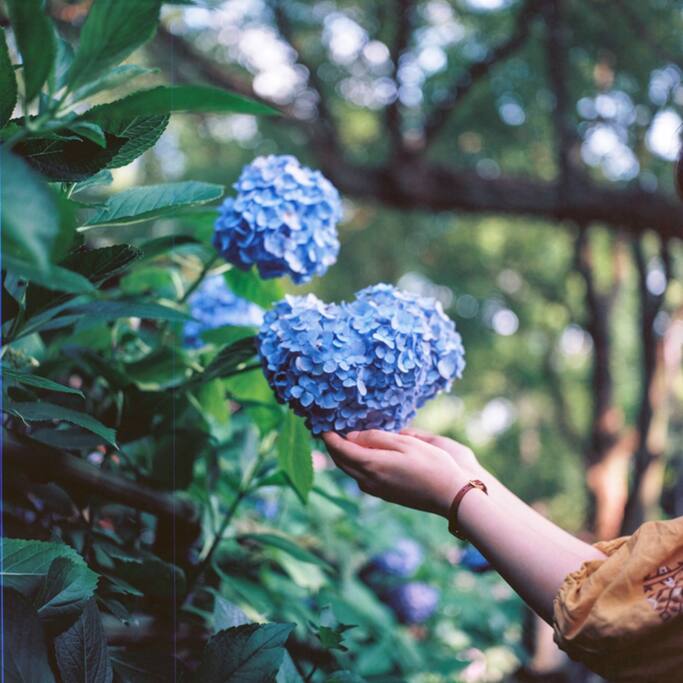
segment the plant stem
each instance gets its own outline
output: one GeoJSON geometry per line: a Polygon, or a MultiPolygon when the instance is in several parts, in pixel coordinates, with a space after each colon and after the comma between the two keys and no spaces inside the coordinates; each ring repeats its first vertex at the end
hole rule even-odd
{"type": "Polygon", "coordinates": [[[193,283],[189,286],[180,299],[178,303],[185,303],[191,294],[195,291],[211,268],[218,259],[218,255],[214,254],[204,265],[199,275],[193,283]]]}
{"type": "Polygon", "coordinates": [[[259,453],[255,463],[241,483],[235,497],[226,511],[220,526],[206,555],[194,572],[189,578],[187,586],[187,595],[189,596],[193,588],[206,570],[211,562],[214,554],[223,539],[223,537],[242,500],[251,493],[251,484],[255,475],[256,474],[263,459],[263,454],[259,453]]]}

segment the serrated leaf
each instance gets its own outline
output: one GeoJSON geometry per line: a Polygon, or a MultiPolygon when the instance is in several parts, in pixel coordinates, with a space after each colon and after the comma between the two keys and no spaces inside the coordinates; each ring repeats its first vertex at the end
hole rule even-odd
{"type": "Polygon", "coordinates": [[[98,575],[81,562],[77,563],[67,557],[58,557],[53,560],[39,592],[33,600],[41,619],[50,621],[67,616],[74,616],[81,612],[97,587],[98,575]]]}
{"type": "Polygon", "coordinates": [[[165,115],[175,112],[221,113],[226,112],[269,115],[278,113],[272,108],[232,92],[205,85],[180,85],[176,86],[160,86],[146,90],[139,91],[122,99],[95,107],[83,114],[82,118],[96,122],[108,131],[119,131],[137,117],[156,115],[165,115]]]}
{"type": "Polygon", "coordinates": [[[249,624],[221,631],[212,637],[205,648],[200,664],[192,679],[197,683],[266,683],[274,681],[285,654],[284,645],[293,627],[293,624],[249,624]]]}
{"type": "Polygon", "coordinates": [[[255,270],[243,271],[237,268],[233,268],[224,275],[231,290],[238,296],[253,302],[266,309],[271,307],[274,302],[280,300],[284,295],[284,291],[279,280],[275,279],[267,280],[260,278],[255,270]]]}
{"type": "Polygon", "coordinates": [[[6,583],[3,592],[3,635],[2,680],[6,683],[25,683],[29,682],[54,683],[55,679],[49,664],[47,647],[42,625],[36,611],[24,597],[14,590],[8,589],[6,583]]]}
{"type": "Polygon", "coordinates": [[[280,534],[258,533],[242,534],[239,539],[254,541],[260,544],[276,548],[285,552],[297,559],[303,562],[318,565],[324,567],[330,567],[326,561],[300,546],[294,541],[280,534]]]}
{"type": "Polygon", "coordinates": [[[82,248],[70,254],[62,261],[61,265],[81,274],[93,283],[98,284],[122,272],[130,265],[141,257],[141,250],[131,245],[123,244],[93,249],[82,248]]]}
{"type": "Polygon", "coordinates": [[[225,189],[219,185],[194,181],[184,181],[173,183],[133,188],[110,197],[105,203],[87,222],[80,230],[84,231],[90,228],[107,225],[120,225],[144,221],[175,213],[180,209],[203,204],[219,199],[225,189]]]}
{"type": "Polygon", "coordinates": [[[112,122],[106,121],[96,121],[100,126],[108,132],[126,140],[112,159],[107,163],[107,168],[117,168],[128,165],[156,143],[166,128],[170,119],[170,115],[142,115],[127,119],[112,122]]]}
{"type": "Polygon", "coordinates": [[[78,553],[68,545],[34,540],[2,538],[3,564],[1,573],[2,583],[6,588],[12,588],[27,596],[31,595],[39,588],[53,561],[57,558],[66,558],[78,564],[85,565],[84,561],[78,553]]]}
{"type": "Polygon", "coordinates": [[[161,0],[95,0],[80,34],[78,49],[68,77],[69,87],[74,88],[94,78],[110,67],[120,62],[134,50],[148,40],[154,35],[158,22],[161,0]]]}
{"type": "Polygon", "coordinates": [[[7,402],[4,409],[27,422],[54,420],[60,420],[74,424],[100,436],[105,441],[116,448],[116,430],[107,427],[90,415],[55,404],[41,401],[37,402],[7,402]]]}
{"type": "Polygon", "coordinates": [[[75,683],[111,683],[113,676],[107,643],[102,625],[101,617],[94,599],[90,599],[78,620],[69,628],[56,637],[54,643],[55,656],[60,674],[63,680],[75,683]]]}
{"type": "Polygon", "coordinates": [[[10,58],[6,41],[4,29],[0,28],[0,128],[4,127],[11,117],[16,104],[17,96],[17,86],[13,67],[10,58]]]}
{"type": "Polygon", "coordinates": [[[326,680],[326,683],[366,683],[364,678],[361,677],[353,672],[344,670],[340,670],[332,673],[326,680]]]}
{"type": "Polygon", "coordinates": [[[2,226],[2,247],[3,263],[7,257],[11,256],[44,269],[48,265],[50,250],[59,232],[58,210],[54,194],[46,183],[20,158],[6,149],[0,149],[0,165],[2,169],[2,183],[0,187],[0,219],[2,226]]]}
{"type": "Polygon", "coordinates": [[[68,182],[78,182],[86,179],[108,166],[127,142],[127,138],[116,136],[105,129],[105,147],[88,139],[56,139],[52,136],[36,137],[25,139],[15,145],[14,151],[21,156],[34,168],[51,181],[68,182]]]}
{"type": "Polygon", "coordinates": [[[287,411],[279,434],[277,447],[278,455],[278,462],[289,478],[294,489],[304,503],[313,485],[312,451],[310,435],[302,419],[291,411],[287,411]]]}
{"type": "Polygon", "coordinates": [[[34,99],[47,79],[51,71],[56,52],[55,35],[50,21],[45,12],[42,0],[6,0],[11,23],[23,61],[23,74],[25,86],[25,96],[28,103],[34,99]]]}
{"type": "Polygon", "coordinates": [[[2,367],[2,378],[9,382],[51,391],[76,395],[85,398],[84,394],[79,390],[53,381],[47,378],[38,375],[17,371],[7,367],[2,367]]]}
{"type": "Polygon", "coordinates": [[[139,76],[157,73],[159,69],[148,68],[133,64],[125,64],[110,69],[101,76],[93,81],[74,90],[71,95],[71,99],[75,102],[88,98],[104,90],[112,89],[121,85],[128,83],[139,76]]]}

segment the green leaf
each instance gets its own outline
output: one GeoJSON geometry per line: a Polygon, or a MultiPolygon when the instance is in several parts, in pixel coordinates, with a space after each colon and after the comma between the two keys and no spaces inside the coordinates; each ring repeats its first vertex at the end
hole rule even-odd
{"type": "Polygon", "coordinates": [[[56,52],[55,35],[52,25],[44,10],[44,4],[42,0],[7,0],[7,6],[18,47],[23,59],[23,72],[25,87],[25,96],[28,103],[34,99],[47,79],[51,71],[56,52]]]}
{"type": "Polygon", "coordinates": [[[55,28],[56,52],[56,56],[53,70],[48,81],[49,85],[51,91],[56,93],[63,88],[66,83],[66,78],[74,58],[74,52],[70,43],[60,37],[55,28]]]}
{"type": "Polygon", "coordinates": [[[192,679],[197,683],[227,683],[233,681],[243,683],[261,683],[274,680],[285,653],[284,645],[293,627],[293,624],[248,624],[221,631],[212,637],[206,645],[200,664],[192,679]]]}
{"type": "Polygon", "coordinates": [[[277,447],[279,464],[288,476],[294,489],[304,503],[313,485],[313,472],[310,435],[302,419],[289,410],[285,417],[278,439],[277,447]]]}
{"type": "Polygon", "coordinates": [[[4,29],[0,28],[0,128],[2,128],[9,120],[15,107],[17,98],[17,86],[13,67],[10,59],[5,37],[5,33],[4,29]]]}
{"type": "Polygon", "coordinates": [[[75,58],[69,73],[68,82],[71,89],[96,77],[110,67],[122,61],[134,50],[152,37],[155,33],[161,4],[161,0],[95,0],[80,34],[79,43],[75,58]]]}
{"type": "Polygon", "coordinates": [[[52,291],[66,292],[77,294],[84,294],[94,292],[95,288],[86,278],[79,274],[56,265],[47,264],[43,269],[31,263],[12,256],[8,254],[3,254],[3,266],[8,271],[23,279],[37,284],[52,291]]]}
{"type": "Polygon", "coordinates": [[[48,661],[48,652],[43,628],[37,613],[27,600],[14,590],[7,590],[8,586],[5,584],[3,592],[3,639],[2,680],[6,683],[25,683],[29,682],[54,683],[55,680],[48,661]]]}
{"type": "Polygon", "coordinates": [[[96,186],[105,185],[110,185],[113,181],[113,177],[110,171],[104,169],[99,171],[93,176],[75,184],[72,195],[74,194],[96,186]]]}
{"type": "Polygon", "coordinates": [[[239,539],[253,541],[261,544],[277,548],[287,553],[300,561],[325,567],[330,567],[326,561],[300,546],[291,539],[279,534],[258,533],[242,534],[239,539]]]}
{"type": "Polygon", "coordinates": [[[87,324],[89,316],[92,320],[115,320],[121,318],[135,317],[145,319],[168,320],[174,322],[186,322],[192,319],[185,313],[173,308],[152,302],[139,302],[135,300],[128,301],[124,300],[98,300],[84,304],[76,305],[65,310],[69,316],[76,315],[83,318],[83,322],[87,324]]]}
{"type": "Polygon", "coordinates": [[[224,275],[230,288],[236,295],[253,302],[264,308],[270,308],[273,303],[283,298],[284,292],[280,281],[276,279],[264,280],[260,278],[255,269],[247,271],[243,271],[237,268],[233,268],[224,275]]]}
{"type": "Polygon", "coordinates": [[[333,673],[326,679],[326,683],[365,683],[365,679],[350,671],[342,670],[333,673]]]}
{"type": "Polygon", "coordinates": [[[176,112],[222,113],[277,114],[272,108],[229,91],[205,85],[181,85],[177,86],[161,86],[137,92],[122,99],[95,107],[83,114],[82,119],[96,122],[106,130],[113,131],[121,130],[137,117],[156,115],[164,115],[176,112]]]}
{"type": "Polygon", "coordinates": [[[196,247],[201,244],[196,238],[184,235],[169,235],[153,239],[140,245],[143,260],[149,260],[173,250],[181,247],[190,246],[196,247]]]}
{"type": "Polygon", "coordinates": [[[85,399],[84,394],[80,391],[71,387],[61,384],[35,374],[20,372],[7,367],[2,367],[2,378],[10,383],[20,384],[50,391],[77,395],[85,399]]]}
{"type": "Polygon", "coordinates": [[[191,379],[191,383],[202,382],[207,382],[214,379],[231,375],[244,363],[254,356],[256,349],[256,337],[248,337],[238,341],[223,349],[218,354],[205,369],[203,373],[191,379]]]}
{"type": "Polygon", "coordinates": [[[5,403],[5,409],[21,418],[27,422],[54,420],[62,420],[79,426],[99,436],[106,442],[116,447],[116,435],[115,430],[107,427],[91,416],[56,404],[41,401],[39,402],[9,402],[5,403]]]}
{"type": "Polygon", "coordinates": [[[92,597],[97,585],[98,575],[87,567],[82,561],[77,563],[67,557],[58,557],[53,560],[41,588],[34,601],[41,619],[51,621],[67,616],[73,616],[80,613],[88,600],[92,597]]]}
{"type": "Polygon", "coordinates": [[[64,543],[54,543],[32,540],[2,538],[3,564],[1,573],[2,583],[6,588],[12,588],[28,596],[34,593],[36,589],[40,587],[49,570],[52,563],[56,558],[66,558],[85,567],[85,562],[74,549],[64,543]]]}
{"type": "Polygon", "coordinates": [[[128,165],[156,143],[166,128],[170,119],[169,114],[163,115],[139,116],[131,118],[113,121],[95,121],[106,131],[111,134],[124,139],[124,143],[108,163],[106,168],[116,168],[128,165]]]}
{"type": "Polygon", "coordinates": [[[304,683],[304,680],[299,673],[294,663],[290,654],[286,651],[285,652],[283,660],[275,680],[275,683],[304,683]]]}
{"type": "Polygon", "coordinates": [[[56,637],[54,643],[55,657],[62,680],[83,683],[111,683],[113,676],[107,643],[100,614],[97,608],[95,599],[90,599],[78,620],[66,630],[56,637]]]}
{"type": "Polygon", "coordinates": [[[73,91],[71,98],[74,101],[80,101],[98,93],[104,90],[112,89],[121,85],[130,83],[132,80],[140,76],[154,73],[158,73],[159,69],[146,68],[135,64],[125,64],[111,69],[95,80],[73,91]]]}
{"type": "Polygon", "coordinates": [[[246,338],[256,335],[257,329],[250,327],[222,326],[214,329],[203,331],[200,336],[205,342],[220,346],[229,345],[246,338]]]}
{"type": "Polygon", "coordinates": [[[250,621],[242,609],[227,600],[216,593],[214,600],[213,619],[213,632],[215,633],[230,628],[243,625],[250,623],[250,621]]]}
{"type": "Polygon", "coordinates": [[[225,190],[219,185],[194,181],[183,181],[174,183],[132,188],[109,198],[101,209],[93,216],[79,230],[83,231],[95,227],[107,225],[119,225],[140,222],[176,213],[178,209],[204,204],[219,199],[225,190]]]}
{"type": "Polygon", "coordinates": [[[147,597],[154,599],[168,600],[169,595],[175,594],[180,597],[184,596],[186,583],[184,572],[177,566],[163,561],[156,557],[140,559],[116,556],[112,555],[117,567],[117,575],[134,587],[142,590],[147,597]]]}
{"type": "Polygon", "coordinates": [[[162,347],[155,349],[150,353],[139,360],[125,365],[125,372],[141,390],[155,391],[178,386],[186,380],[190,371],[184,353],[174,348],[162,347]]]}
{"type": "Polygon", "coordinates": [[[141,257],[141,251],[136,247],[126,244],[121,244],[93,249],[81,248],[68,255],[60,265],[81,274],[94,284],[98,284],[124,271],[135,261],[141,257]]]}
{"type": "Polygon", "coordinates": [[[49,187],[22,159],[5,149],[0,149],[0,168],[2,168],[2,182],[0,186],[0,195],[2,234],[2,247],[3,263],[10,255],[41,268],[47,267],[51,249],[59,232],[58,211],[54,195],[49,187]]]}
{"type": "Polygon", "coordinates": [[[105,129],[105,147],[88,139],[63,139],[46,136],[29,138],[21,141],[15,145],[14,151],[26,159],[31,166],[52,181],[67,182],[78,182],[86,179],[108,166],[127,142],[127,138],[116,136],[105,129]]]}
{"type": "Polygon", "coordinates": [[[106,148],[107,142],[104,131],[95,123],[87,121],[78,121],[66,127],[66,130],[73,132],[82,137],[96,144],[102,148],[106,148]]]}

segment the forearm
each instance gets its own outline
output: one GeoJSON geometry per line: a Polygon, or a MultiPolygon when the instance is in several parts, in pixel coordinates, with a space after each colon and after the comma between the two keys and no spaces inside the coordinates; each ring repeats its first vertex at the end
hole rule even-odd
{"type": "Polygon", "coordinates": [[[506,487],[493,475],[488,471],[478,464],[478,476],[488,487],[490,497],[504,507],[508,513],[514,516],[520,525],[524,525],[551,541],[563,544],[568,548],[572,548],[580,554],[586,544],[549,520],[529,506],[506,487]]]}
{"type": "Polygon", "coordinates": [[[458,524],[465,534],[485,555],[516,592],[548,623],[552,622],[553,601],[566,576],[579,568],[586,561],[605,558],[604,554],[591,546],[574,538],[570,546],[563,538],[548,534],[546,529],[535,524],[529,527],[518,514],[513,514],[504,500],[481,492],[475,490],[467,494],[462,501],[458,511],[458,524]]]}

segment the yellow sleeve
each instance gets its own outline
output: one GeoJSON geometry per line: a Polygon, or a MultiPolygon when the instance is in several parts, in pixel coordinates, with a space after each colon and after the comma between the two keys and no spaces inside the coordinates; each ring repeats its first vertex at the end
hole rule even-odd
{"type": "Polygon", "coordinates": [[[595,545],[607,555],[607,559],[588,562],[566,578],[554,602],[554,622],[555,640],[569,655],[610,680],[620,683],[683,681],[683,517],[671,521],[645,523],[634,535],[595,545]]]}

